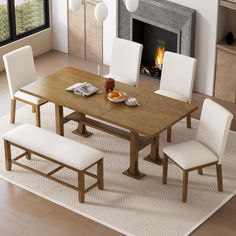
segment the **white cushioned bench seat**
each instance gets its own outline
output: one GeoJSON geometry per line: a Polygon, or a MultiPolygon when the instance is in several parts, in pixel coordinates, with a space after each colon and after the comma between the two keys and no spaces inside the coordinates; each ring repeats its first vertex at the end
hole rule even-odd
{"type": "Polygon", "coordinates": [[[4,141],[5,160],[6,170],[10,171],[12,167],[12,164],[14,164],[55,181],[73,189],[78,191],[79,198],[79,202],[83,203],[85,199],[85,193],[98,186],[98,189],[103,190],[103,158],[104,154],[102,152],[95,149],[66,138],[29,124],[24,124],[6,133],[2,137],[4,141]],[[25,164],[17,161],[25,156],[30,160],[32,153],[40,157],[56,163],[59,165],[58,167],[48,173],[44,173],[25,164]],[[75,186],[58,179],[52,175],[59,171],[63,168],[68,168],[78,173],[78,186],[75,186]],[[12,157],[11,150],[11,146],[15,146],[26,151],[16,157],[12,157]],[[85,174],[97,180],[93,185],[85,189],[85,174]],[[97,167],[97,175],[88,171],[88,169],[96,164],[97,167]]]}
{"type": "Polygon", "coordinates": [[[66,138],[37,127],[29,124],[24,124],[10,131],[3,135],[4,139],[18,145],[30,150],[41,154],[45,156],[65,164],[79,170],[83,170],[94,163],[103,158],[104,154],[100,151],[66,138]]]}

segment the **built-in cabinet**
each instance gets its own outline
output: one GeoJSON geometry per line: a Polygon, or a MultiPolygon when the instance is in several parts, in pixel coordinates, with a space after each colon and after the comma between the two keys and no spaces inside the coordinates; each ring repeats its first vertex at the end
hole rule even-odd
{"type": "Polygon", "coordinates": [[[226,43],[225,37],[228,32],[232,32],[235,38],[236,40],[236,7],[236,3],[231,2],[226,0],[220,0],[218,23],[218,42],[216,46],[216,64],[215,83],[214,96],[221,99],[232,102],[236,102],[236,41],[235,39],[231,46],[226,43]]]}
{"type": "Polygon", "coordinates": [[[68,36],[68,40],[69,54],[89,61],[98,63],[102,63],[102,43],[103,37],[102,23],[95,20],[94,13],[94,9],[96,5],[101,0],[84,0],[81,7],[78,11],[73,11],[68,8],[68,29],[69,27],[68,36]]]}

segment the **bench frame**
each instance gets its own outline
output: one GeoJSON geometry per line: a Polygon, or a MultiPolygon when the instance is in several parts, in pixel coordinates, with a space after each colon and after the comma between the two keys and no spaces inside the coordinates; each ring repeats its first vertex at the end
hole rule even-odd
{"type": "Polygon", "coordinates": [[[10,171],[12,167],[12,164],[14,164],[31,171],[35,173],[45,177],[63,185],[75,190],[79,192],[78,193],[79,202],[82,203],[85,201],[85,194],[97,186],[99,190],[103,190],[104,186],[103,179],[103,158],[94,163],[83,170],[79,170],[60,162],[55,160],[36,152],[6,140],[4,140],[5,159],[6,171],[10,171]],[[53,170],[48,173],[44,173],[37,170],[33,168],[18,162],[17,161],[25,156],[29,161],[31,158],[32,154],[36,155],[42,158],[55,163],[59,165],[60,166],[53,170]],[[67,183],[52,176],[54,174],[63,168],[67,168],[77,172],[78,174],[78,186],[75,186],[67,183]],[[12,158],[11,150],[11,146],[14,146],[21,149],[25,151],[25,152],[14,158],[12,158]],[[95,183],[86,189],[85,188],[85,175],[87,175],[97,180],[96,183],[95,183]],[[90,168],[95,165],[97,165],[97,175],[94,174],[87,171],[90,168]]]}

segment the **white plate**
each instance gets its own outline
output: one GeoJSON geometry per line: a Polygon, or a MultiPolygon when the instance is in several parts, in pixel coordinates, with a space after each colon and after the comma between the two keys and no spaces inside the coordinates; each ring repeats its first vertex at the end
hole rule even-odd
{"type": "Polygon", "coordinates": [[[125,92],[121,91],[118,92],[121,92],[126,96],[120,99],[113,99],[108,96],[106,97],[112,102],[117,103],[124,102],[127,98],[127,94],[125,92]]]}

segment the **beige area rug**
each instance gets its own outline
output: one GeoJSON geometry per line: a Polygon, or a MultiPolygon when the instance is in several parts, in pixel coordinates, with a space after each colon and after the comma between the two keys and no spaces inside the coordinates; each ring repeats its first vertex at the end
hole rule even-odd
{"type": "MultiPolygon", "coordinates": [[[[196,173],[191,173],[189,179],[189,191],[187,204],[182,204],[181,199],[182,173],[179,168],[172,164],[169,167],[169,176],[167,185],[163,186],[161,182],[162,171],[162,167],[153,164],[143,160],[144,156],[149,152],[149,148],[144,149],[140,154],[139,160],[140,166],[140,170],[146,174],[146,177],[138,181],[123,175],[122,172],[127,169],[129,161],[129,143],[123,140],[105,133],[93,129],[89,129],[95,134],[87,139],[72,134],[71,131],[76,128],[76,123],[70,121],[65,127],[65,136],[69,138],[101,150],[105,153],[104,162],[104,178],[105,188],[103,192],[95,189],[86,195],[86,202],[83,204],[78,203],[77,192],[19,167],[13,165],[12,171],[8,172],[5,171],[3,155],[3,146],[2,151],[0,177],[36,194],[94,220],[126,234],[133,235],[187,235],[198,226],[233,196],[236,189],[236,134],[232,132],[230,134],[223,165],[224,187],[224,192],[220,193],[217,190],[215,167],[204,169],[204,176],[200,176],[196,173]]],[[[23,123],[35,123],[35,118],[31,111],[31,107],[27,106],[17,111],[16,118],[17,122],[14,126],[9,124],[9,116],[2,117],[0,120],[0,135],[9,130],[23,123]]],[[[196,134],[197,121],[193,119],[193,128],[187,130],[185,120],[174,126],[173,133],[173,143],[177,143],[189,140],[194,138],[196,134]]],[[[54,132],[54,106],[51,104],[47,104],[42,107],[42,127],[54,132]]],[[[54,164],[50,164],[49,162],[33,156],[32,160],[28,161],[24,159],[21,161],[26,162],[30,165],[46,172],[54,168],[54,164]]],[[[74,172],[67,170],[63,170],[58,172],[57,176],[71,183],[76,184],[77,176],[74,172]]],[[[160,140],[160,149],[167,145],[165,133],[160,140]]],[[[15,155],[20,150],[14,150],[15,155]]]]}

